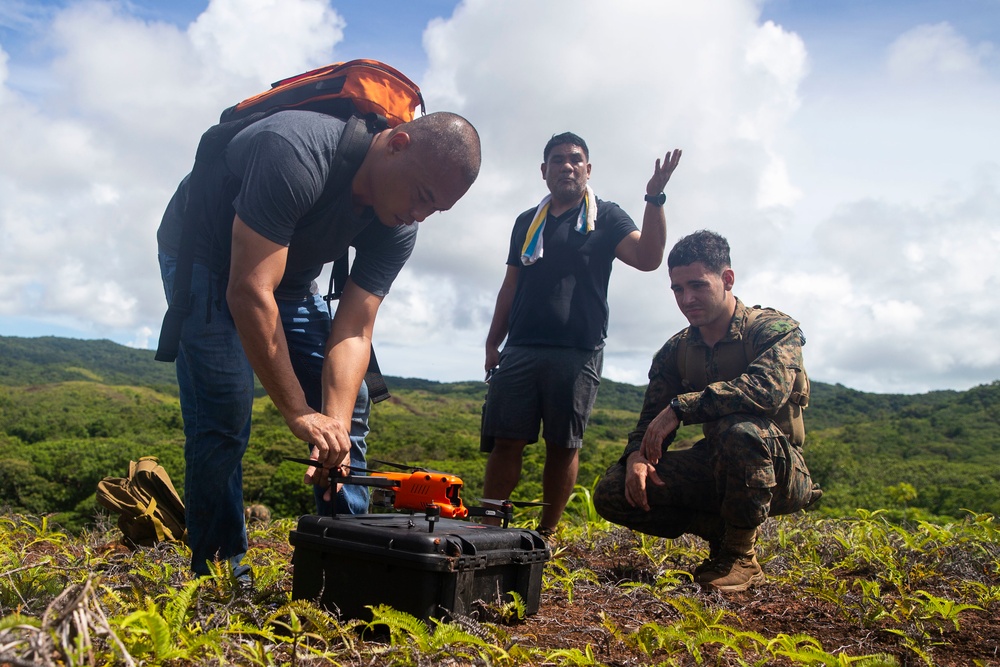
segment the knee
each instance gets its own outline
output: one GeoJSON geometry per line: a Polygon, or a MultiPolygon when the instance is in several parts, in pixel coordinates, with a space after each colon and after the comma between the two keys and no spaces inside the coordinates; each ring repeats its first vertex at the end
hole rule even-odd
{"type": "Polygon", "coordinates": [[[721,425],[713,435],[713,440],[719,444],[723,461],[741,461],[758,459],[770,460],[775,444],[769,440],[781,437],[780,431],[772,433],[771,422],[747,415],[736,415],[734,419],[727,419],[725,424],[721,425]]]}
{"type": "Polygon", "coordinates": [[[761,419],[746,414],[736,414],[723,419],[718,423],[715,437],[723,441],[733,441],[762,440],[765,435],[766,426],[761,419]]]}
{"type": "Polygon", "coordinates": [[[603,518],[614,523],[623,524],[626,512],[624,510],[627,505],[624,489],[624,469],[622,465],[616,464],[607,470],[598,482],[594,490],[592,499],[595,511],[603,518]]]}
{"type": "Polygon", "coordinates": [[[546,441],[546,463],[551,463],[558,466],[568,466],[573,464],[579,457],[580,449],[550,444],[546,441]]]}
{"type": "Polygon", "coordinates": [[[526,441],[501,438],[494,438],[493,442],[493,446],[490,454],[492,458],[503,458],[520,457],[527,444],[526,441]]]}

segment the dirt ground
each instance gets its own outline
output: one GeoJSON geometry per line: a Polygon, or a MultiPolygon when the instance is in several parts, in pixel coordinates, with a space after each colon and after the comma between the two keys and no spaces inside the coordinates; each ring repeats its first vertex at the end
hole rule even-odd
{"type": "MultiPolygon", "coordinates": [[[[546,648],[591,647],[597,660],[608,665],[617,666],[649,664],[649,657],[616,638],[600,616],[601,611],[616,626],[625,632],[634,632],[647,621],[668,626],[680,617],[676,609],[644,588],[628,589],[615,584],[623,579],[636,580],[650,579],[653,573],[644,569],[640,559],[627,556],[612,556],[600,548],[589,550],[570,544],[557,554],[571,569],[587,567],[598,575],[599,583],[582,582],[573,587],[571,603],[564,588],[554,586],[543,592],[539,612],[515,629],[521,640],[546,648]]],[[[867,629],[840,613],[835,605],[808,594],[799,588],[775,581],[773,576],[763,585],[741,593],[703,592],[696,584],[685,584],[676,592],[701,600],[706,607],[727,612],[722,622],[739,630],[754,631],[768,638],[781,634],[807,634],[820,642],[824,651],[852,656],[887,654],[895,657],[903,667],[928,664],[912,651],[901,646],[900,637],[889,631],[890,625],[867,629]]],[[[1000,666],[1000,618],[983,611],[962,611],[960,629],[956,631],[949,625],[926,651],[936,667],[1000,666]]],[[[704,664],[730,665],[738,663],[709,649],[704,664]]]]}

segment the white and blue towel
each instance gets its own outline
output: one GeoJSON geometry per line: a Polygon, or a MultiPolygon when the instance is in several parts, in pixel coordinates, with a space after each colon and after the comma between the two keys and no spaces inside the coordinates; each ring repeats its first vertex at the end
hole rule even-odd
{"type": "MultiPolygon", "coordinates": [[[[543,232],[548,213],[551,198],[551,194],[544,197],[539,204],[527,232],[521,255],[521,263],[526,266],[531,265],[543,256],[543,232]]],[[[582,205],[574,228],[578,233],[587,234],[594,230],[597,212],[596,198],[591,187],[587,184],[582,205]]]]}

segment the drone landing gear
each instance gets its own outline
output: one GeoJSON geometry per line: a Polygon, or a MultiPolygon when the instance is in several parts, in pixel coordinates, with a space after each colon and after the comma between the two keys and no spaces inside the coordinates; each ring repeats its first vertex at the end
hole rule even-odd
{"type": "Polygon", "coordinates": [[[496,518],[501,518],[501,527],[507,528],[513,516],[514,505],[510,500],[499,502],[499,509],[488,507],[469,507],[469,516],[476,516],[496,518]]]}
{"type": "Polygon", "coordinates": [[[425,518],[428,524],[428,532],[431,533],[434,531],[435,524],[439,521],[441,513],[440,507],[432,503],[426,506],[425,511],[425,518]]]}

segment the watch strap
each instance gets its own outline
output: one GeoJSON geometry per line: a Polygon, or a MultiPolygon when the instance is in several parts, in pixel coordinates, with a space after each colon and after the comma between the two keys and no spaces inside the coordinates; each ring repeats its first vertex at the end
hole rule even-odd
{"type": "Polygon", "coordinates": [[[665,192],[661,192],[653,195],[647,194],[643,197],[645,202],[659,206],[663,206],[665,202],[666,197],[665,192]]]}

